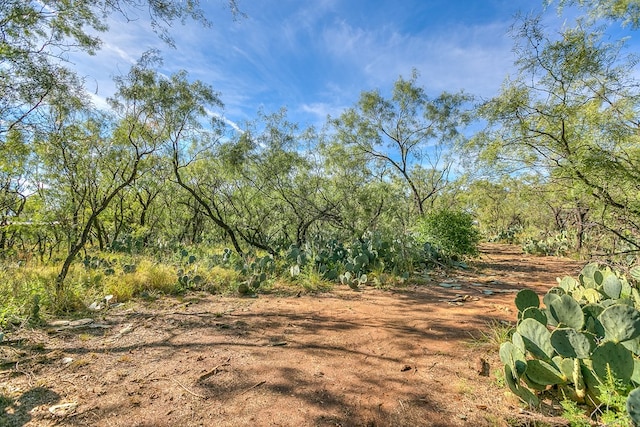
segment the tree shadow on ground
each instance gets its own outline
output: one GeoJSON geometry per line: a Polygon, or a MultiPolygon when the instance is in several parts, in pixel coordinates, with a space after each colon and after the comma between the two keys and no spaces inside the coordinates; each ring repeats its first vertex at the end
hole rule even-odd
{"type": "MultiPolygon", "coordinates": [[[[513,306],[514,292],[484,296],[472,287],[472,280],[454,272],[463,288],[459,290],[439,287],[437,282],[386,291],[366,287],[362,293],[340,290],[316,296],[288,297],[269,295],[250,300],[209,295],[184,301],[168,298],[160,305],[140,302],[129,308],[100,314],[106,329],[72,329],[50,333],[46,341],[48,360],[38,359],[39,373],[52,381],[61,372],[70,377],[86,399],[81,411],[64,421],[67,426],[91,425],[106,419],[118,426],[132,426],[131,413],[137,414],[136,426],[199,425],[233,426],[238,425],[395,426],[427,425],[432,426],[472,425],[483,416],[475,408],[479,396],[465,397],[465,390],[484,380],[486,389],[489,379],[480,379],[471,364],[479,354],[460,345],[462,341],[473,340],[471,332],[480,330],[496,319],[515,319],[516,311],[494,311],[495,305],[513,306]],[[82,363],[64,368],[51,362],[68,355],[82,363]],[[457,294],[468,294],[479,298],[451,305],[457,294]],[[469,420],[458,418],[464,404],[468,407],[469,420]],[[97,384],[97,392],[85,390],[97,384]],[[284,407],[291,418],[281,416],[284,407]]],[[[509,291],[524,287],[540,290],[535,284],[491,283],[491,289],[509,291]]],[[[72,392],[53,386],[56,391],[67,396],[72,392]]],[[[11,402],[2,409],[5,416],[11,402]]],[[[492,283],[491,277],[481,279],[492,283]]]]}
{"type": "Polygon", "coordinates": [[[10,397],[0,392],[0,425],[4,427],[18,427],[26,425],[32,418],[31,411],[35,408],[42,405],[52,405],[60,401],[60,395],[49,388],[41,387],[34,387],[21,394],[16,398],[10,397]]]}

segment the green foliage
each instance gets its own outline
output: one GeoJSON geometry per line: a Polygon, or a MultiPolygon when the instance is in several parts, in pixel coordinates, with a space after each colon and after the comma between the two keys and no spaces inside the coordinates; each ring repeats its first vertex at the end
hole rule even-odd
{"type": "Polygon", "coordinates": [[[605,374],[605,381],[600,385],[599,389],[601,400],[601,404],[596,410],[600,415],[600,419],[603,424],[607,426],[629,426],[631,412],[626,411],[628,396],[630,393],[630,387],[623,381],[618,378],[610,371],[605,374]]]}
{"type": "Polygon", "coordinates": [[[635,425],[640,425],[640,389],[633,389],[629,394],[627,398],[626,404],[626,408],[629,415],[635,425]]]}
{"type": "Polygon", "coordinates": [[[479,336],[474,337],[470,344],[473,346],[485,346],[492,350],[499,351],[501,345],[511,339],[514,329],[512,324],[501,320],[491,320],[486,323],[486,330],[481,330],[479,336]]]}
{"type": "MultiPolygon", "coordinates": [[[[568,248],[582,250],[586,244],[590,249],[611,252],[637,251],[640,247],[638,228],[640,213],[637,187],[640,158],[633,122],[637,121],[640,101],[636,74],[637,61],[625,48],[625,40],[612,41],[603,23],[580,18],[574,27],[568,26],[547,32],[539,17],[522,18],[514,27],[518,73],[506,82],[500,94],[481,106],[478,113],[488,122],[487,128],[475,135],[469,148],[477,151],[472,158],[477,159],[491,171],[506,174],[516,171],[537,201],[521,212],[523,222],[534,223],[542,210],[546,214],[547,223],[530,224],[543,227],[534,239],[526,243],[526,251],[548,254],[565,252],[568,248]],[[527,175],[538,176],[534,182],[527,175]]],[[[591,5],[593,15],[626,20],[635,26],[639,15],[636,1],[569,0],[562,3],[591,5]]]]}
{"type": "Polygon", "coordinates": [[[417,269],[426,267],[425,260],[427,256],[424,249],[411,240],[392,239],[379,233],[368,233],[359,239],[346,244],[337,239],[326,239],[319,235],[307,241],[302,248],[292,244],[285,254],[284,259],[289,275],[296,280],[303,280],[311,273],[319,275],[326,281],[338,281],[355,289],[362,285],[373,283],[379,286],[384,286],[383,280],[389,282],[388,275],[395,276],[408,275],[417,269]]]}
{"type": "MultiPolygon", "coordinates": [[[[640,295],[625,277],[608,268],[592,263],[582,269],[578,280],[568,277],[558,280],[558,286],[549,290],[543,298],[544,307],[538,309],[539,299],[536,294],[526,288],[517,294],[515,300],[518,311],[518,324],[510,340],[502,344],[499,353],[505,368],[505,376],[510,389],[527,404],[538,401],[532,397],[544,391],[547,386],[556,386],[573,401],[589,404],[604,423],[628,422],[627,408],[632,417],[636,410],[635,402],[640,384],[640,295]],[[536,310],[544,314],[526,314],[536,310]]],[[[564,402],[563,406],[568,416],[581,421],[580,411],[572,403],[564,402]]]]}
{"type": "MultiPolygon", "coordinates": [[[[558,6],[561,11],[565,6],[578,5],[584,8],[587,12],[590,19],[595,20],[602,18],[613,21],[618,21],[625,25],[629,25],[635,29],[640,28],[640,6],[636,0],[558,0],[558,6]]],[[[552,1],[547,0],[548,4],[552,1]]]]}
{"type": "Polygon", "coordinates": [[[55,277],[55,270],[49,269],[28,269],[23,266],[4,266],[0,271],[0,305],[0,328],[5,328],[10,325],[26,323],[35,313],[39,318],[52,309],[51,304],[47,297],[46,281],[55,277]]]}
{"type": "Polygon", "coordinates": [[[352,147],[357,155],[376,169],[387,167],[392,176],[402,181],[406,191],[410,193],[419,216],[425,213],[427,202],[435,199],[448,184],[448,173],[453,161],[442,153],[449,153],[455,142],[461,138],[460,130],[468,123],[470,116],[465,107],[470,100],[469,96],[461,92],[456,94],[444,92],[435,98],[429,97],[424,88],[417,85],[418,73],[414,69],[411,78],[407,79],[401,77],[395,82],[390,98],[384,98],[379,90],[362,92],[357,106],[347,110],[337,119],[331,122],[335,129],[339,141],[346,146],[352,147]]]}
{"type": "Polygon", "coordinates": [[[569,399],[565,396],[563,400],[560,403],[563,409],[562,417],[569,422],[571,427],[591,427],[591,422],[589,418],[585,413],[585,410],[580,408],[577,403],[573,400],[569,399]]]}
{"type": "Polygon", "coordinates": [[[241,294],[246,294],[255,292],[267,279],[271,275],[275,272],[275,263],[273,257],[269,255],[261,257],[248,256],[245,261],[240,271],[245,280],[239,285],[238,290],[241,294]]]}
{"type": "Polygon", "coordinates": [[[478,252],[478,244],[480,239],[479,231],[475,228],[473,216],[465,212],[448,209],[439,209],[428,213],[418,222],[417,231],[420,240],[429,243],[437,248],[439,252],[450,258],[454,258],[466,256],[477,256],[478,252]]]}

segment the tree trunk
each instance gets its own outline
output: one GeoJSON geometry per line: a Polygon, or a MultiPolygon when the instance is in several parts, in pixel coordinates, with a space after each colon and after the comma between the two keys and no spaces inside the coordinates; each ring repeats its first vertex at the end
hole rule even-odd
{"type": "Polygon", "coordinates": [[[191,187],[184,182],[180,173],[178,159],[177,149],[174,148],[173,163],[173,167],[174,175],[178,184],[192,195],[195,199],[205,211],[207,217],[209,217],[217,226],[221,228],[230,240],[234,249],[240,256],[244,256],[244,252],[239,244],[238,240],[233,229],[219,216],[214,213],[216,209],[215,204],[213,207],[206,201],[191,187]]]}

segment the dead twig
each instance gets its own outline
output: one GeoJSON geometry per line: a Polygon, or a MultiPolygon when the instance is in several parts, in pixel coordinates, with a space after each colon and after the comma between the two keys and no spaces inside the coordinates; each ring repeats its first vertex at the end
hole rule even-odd
{"type": "Polygon", "coordinates": [[[207,397],[194,392],[187,388],[187,387],[177,380],[172,378],[171,380],[182,388],[190,394],[196,397],[206,400],[208,398],[207,397]]]}
{"type": "Polygon", "coordinates": [[[266,380],[263,380],[246,389],[238,395],[242,395],[250,391],[251,390],[256,388],[266,383],[266,380]]]}
{"type": "Polygon", "coordinates": [[[208,372],[202,375],[198,378],[197,382],[200,382],[205,380],[212,376],[217,374],[220,370],[221,367],[230,365],[230,364],[226,362],[216,366],[215,368],[208,372]]]}
{"type": "Polygon", "coordinates": [[[19,361],[15,363],[14,371],[22,374],[26,376],[27,378],[28,383],[29,387],[32,387],[32,380],[33,376],[31,373],[20,368],[19,367],[20,361],[19,361]]]}

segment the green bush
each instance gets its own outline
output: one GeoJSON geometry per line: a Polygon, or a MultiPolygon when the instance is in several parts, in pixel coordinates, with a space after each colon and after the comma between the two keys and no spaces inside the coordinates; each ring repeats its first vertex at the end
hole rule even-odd
{"type": "Polygon", "coordinates": [[[478,244],[480,240],[480,233],[474,225],[473,216],[463,211],[447,209],[439,209],[426,214],[419,223],[417,229],[418,239],[433,246],[443,255],[453,259],[466,256],[478,256],[478,244]]]}

